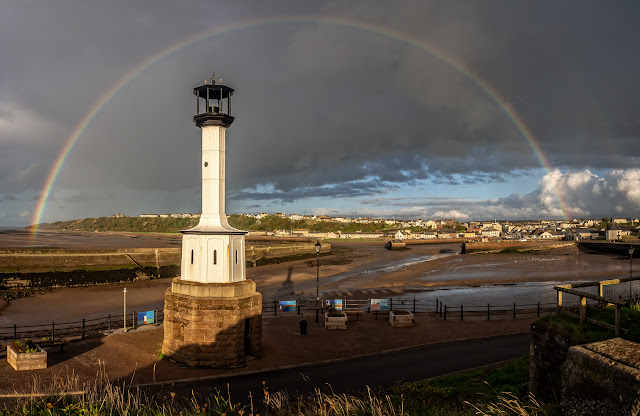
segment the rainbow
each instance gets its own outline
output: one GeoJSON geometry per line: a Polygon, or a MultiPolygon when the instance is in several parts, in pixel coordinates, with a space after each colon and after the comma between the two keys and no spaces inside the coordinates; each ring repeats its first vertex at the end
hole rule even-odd
{"type": "MultiPolygon", "coordinates": [[[[124,87],[151,66],[176,52],[213,36],[255,27],[285,24],[320,24],[355,29],[386,37],[422,50],[450,67],[470,81],[483,92],[503,111],[526,141],[540,164],[547,172],[551,172],[551,166],[531,132],[522,119],[498,91],[485,80],[462,63],[431,44],[413,36],[384,27],[342,18],[332,18],[309,15],[291,17],[273,17],[245,20],[224,25],[212,30],[205,30],[178,41],[159,51],[140,62],[121,77],[97,100],[73,130],[56,159],[42,188],[32,220],[32,234],[36,234],[53,187],[64,164],[75,144],[102,108],[124,87]]],[[[563,218],[567,220],[566,207],[554,183],[554,189],[563,218]]]]}

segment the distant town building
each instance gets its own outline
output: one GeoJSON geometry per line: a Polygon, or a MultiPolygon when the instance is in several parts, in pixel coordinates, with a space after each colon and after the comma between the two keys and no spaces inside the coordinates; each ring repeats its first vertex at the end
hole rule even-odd
{"type": "Polygon", "coordinates": [[[606,228],[605,233],[605,238],[609,241],[620,240],[622,236],[622,231],[620,227],[617,222],[613,222],[606,228]]]}

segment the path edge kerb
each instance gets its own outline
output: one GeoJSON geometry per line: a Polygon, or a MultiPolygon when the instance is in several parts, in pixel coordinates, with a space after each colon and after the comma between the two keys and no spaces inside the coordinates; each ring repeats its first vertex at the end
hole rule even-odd
{"type": "MultiPolygon", "coordinates": [[[[222,374],[182,379],[162,381],[153,383],[149,383],[133,384],[126,387],[128,388],[139,388],[178,384],[212,380],[216,380],[224,378],[232,378],[238,376],[255,375],[275,371],[309,367],[318,365],[322,365],[375,356],[422,348],[430,346],[471,341],[475,341],[526,334],[530,334],[530,330],[512,333],[488,336],[462,338],[453,340],[427,343],[395,348],[382,351],[352,356],[306,363],[286,365],[257,370],[245,371],[229,374],[222,374]]],[[[469,369],[460,371],[468,371],[469,369]]]]}

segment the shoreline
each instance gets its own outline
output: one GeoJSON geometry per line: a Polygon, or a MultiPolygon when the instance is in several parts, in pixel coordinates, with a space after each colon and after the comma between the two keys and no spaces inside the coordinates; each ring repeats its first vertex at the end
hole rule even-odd
{"type": "MultiPolygon", "coordinates": [[[[539,283],[561,281],[581,281],[617,277],[628,273],[629,262],[604,254],[583,253],[574,246],[551,249],[536,253],[514,254],[487,254],[455,255],[461,244],[446,243],[409,246],[408,250],[396,251],[385,250],[381,242],[349,241],[332,241],[332,253],[320,257],[319,278],[321,296],[341,296],[366,297],[426,293],[449,289],[474,288],[483,286],[517,287],[523,283],[539,283]],[[389,270],[369,272],[387,264],[400,265],[389,270]],[[346,273],[347,277],[331,280],[342,273],[346,273]],[[417,262],[403,267],[403,262],[417,262]]],[[[39,321],[33,313],[36,304],[39,316],[72,321],[87,315],[105,315],[109,313],[122,313],[122,289],[126,286],[129,290],[127,301],[130,308],[157,306],[162,307],[165,290],[170,286],[171,278],[129,282],[120,282],[101,285],[56,288],[47,293],[11,301],[0,314],[1,326],[16,321],[23,323],[39,321]]],[[[254,281],[264,300],[298,298],[315,295],[317,266],[315,257],[247,268],[247,278],[254,281]]],[[[469,294],[457,293],[458,298],[469,294]]]]}

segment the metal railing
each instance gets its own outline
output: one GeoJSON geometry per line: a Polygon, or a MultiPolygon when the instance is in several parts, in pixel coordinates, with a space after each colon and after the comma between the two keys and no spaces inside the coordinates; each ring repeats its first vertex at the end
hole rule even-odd
{"type": "MultiPolygon", "coordinates": [[[[342,310],[348,313],[360,314],[365,313],[379,314],[386,313],[390,310],[402,310],[414,313],[428,313],[446,320],[454,317],[463,320],[467,317],[484,317],[488,320],[499,317],[516,317],[526,315],[530,316],[534,315],[538,316],[555,312],[557,303],[551,303],[507,304],[457,305],[453,306],[444,304],[438,299],[434,301],[412,298],[386,298],[388,308],[383,310],[371,310],[371,299],[342,299],[342,310]]],[[[296,301],[296,314],[301,315],[306,312],[315,311],[317,303],[315,299],[303,298],[285,300],[296,301]]],[[[279,300],[266,300],[263,304],[263,314],[277,316],[281,314],[291,314],[295,312],[283,312],[280,308],[280,302],[286,299],[279,300]]],[[[325,311],[325,299],[320,299],[320,311],[325,311]]]]}
{"type": "MultiPolygon", "coordinates": [[[[99,333],[112,332],[116,330],[125,328],[124,315],[113,315],[109,314],[108,316],[69,322],[53,322],[44,324],[28,325],[17,325],[0,327],[0,341],[7,341],[28,338],[35,340],[45,340],[49,342],[55,342],[61,340],[78,337],[82,339],[89,335],[99,333]]],[[[133,311],[131,314],[127,314],[126,328],[135,330],[139,326],[137,312],[133,311]]],[[[164,319],[164,311],[157,309],[154,313],[154,323],[151,325],[159,325],[164,319]]]]}

